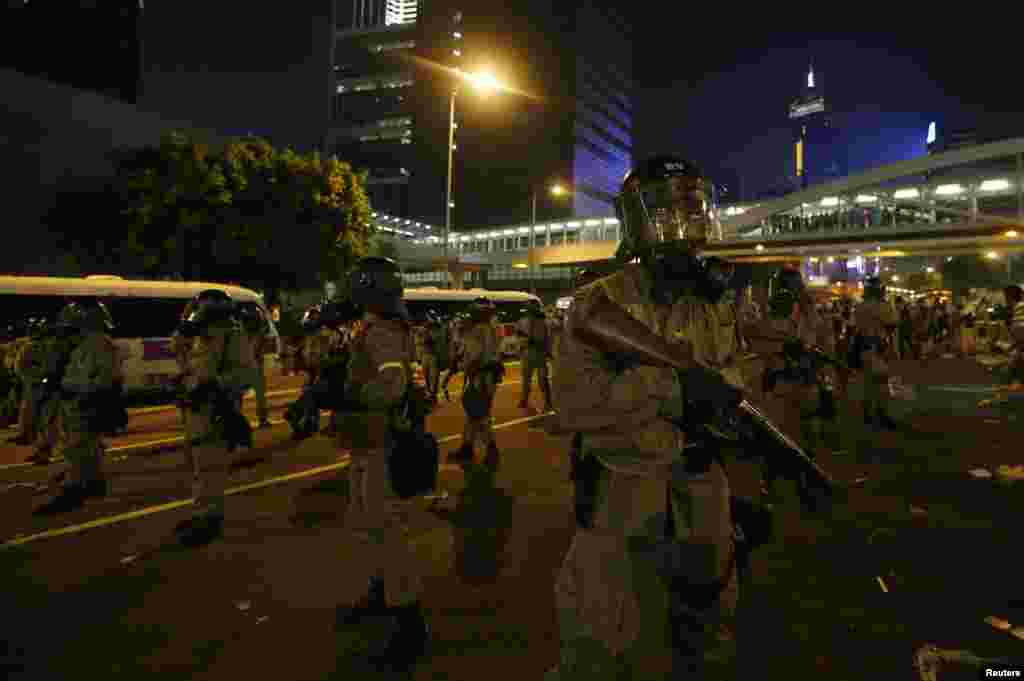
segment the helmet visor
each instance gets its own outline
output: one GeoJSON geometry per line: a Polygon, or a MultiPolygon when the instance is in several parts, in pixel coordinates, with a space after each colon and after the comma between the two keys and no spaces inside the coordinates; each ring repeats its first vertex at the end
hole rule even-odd
{"type": "Polygon", "coordinates": [[[644,185],[638,185],[631,191],[624,192],[617,203],[619,218],[633,238],[645,245],[652,246],[676,243],[700,250],[707,242],[721,239],[721,228],[717,221],[714,203],[714,192],[711,183],[699,176],[675,175],[644,185]]]}

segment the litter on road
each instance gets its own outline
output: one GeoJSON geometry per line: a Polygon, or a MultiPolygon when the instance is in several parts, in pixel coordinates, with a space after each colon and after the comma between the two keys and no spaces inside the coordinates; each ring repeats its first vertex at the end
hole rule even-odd
{"type": "Polygon", "coordinates": [[[885,582],[881,576],[876,576],[876,580],[884,593],[890,593],[885,582]]]}
{"type": "Polygon", "coordinates": [[[988,469],[980,468],[976,468],[969,471],[970,475],[976,478],[982,479],[993,478],[992,473],[988,469]]]}
{"type": "Polygon", "coordinates": [[[241,611],[248,611],[251,607],[251,602],[247,601],[243,601],[236,603],[236,607],[241,611]]]}

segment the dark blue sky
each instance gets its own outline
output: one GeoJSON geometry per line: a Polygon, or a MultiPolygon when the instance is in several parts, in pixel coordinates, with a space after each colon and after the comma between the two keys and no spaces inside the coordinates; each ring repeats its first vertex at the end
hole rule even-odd
{"type": "MultiPolygon", "coordinates": [[[[713,31],[722,38],[717,47],[689,45],[677,39],[680,50],[664,49],[673,34],[671,19],[658,23],[636,26],[643,43],[656,48],[638,51],[636,63],[640,114],[636,136],[638,156],[665,151],[692,157],[720,181],[736,182],[739,175],[748,193],[780,184],[793,172],[793,129],[787,117],[787,107],[804,85],[808,64],[813,60],[818,88],[823,90],[836,128],[835,150],[823,150],[853,172],[923,154],[928,123],[935,119],[940,130],[974,125],[989,112],[1024,111],[1011,56],[1002,37],[989,31],[963,36],[935,34],[920,27],[883,34],[832,36],[772,32],[766,27],[761,33],[713,31]]],[[[820,146],[807,149],[812,168],[824,152],[820,146]]],[[[1018,132],[1024,133],[1024,115],[1018,132]]]]}

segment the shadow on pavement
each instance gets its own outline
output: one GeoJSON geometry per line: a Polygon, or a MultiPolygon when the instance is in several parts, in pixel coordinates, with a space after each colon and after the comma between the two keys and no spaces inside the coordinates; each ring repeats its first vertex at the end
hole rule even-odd
{"type": "MultiPolygon", "coordinates": [[[[165,647],[174,633],[157,626],[141,628],[120,621],[127,612],[144,607],[148,594],[160,586],[164,579],[156,566],[147,566],[143,557],[128,570],[116,570],[59,593],[52,592],[46,584],[33,579],[33,552],[18,548],[0,550],[0,578],[4,585],[0,598],[0,611],[4,613],[0,627],[0,670],[7,679],[82,678],[86,663],[91,678],[138,679],[177,679],[189,677],[209,667],[223,643],[209,642],[205,649],[195,649],[189,662],[177,666],[175,670],[155,670],[144,661],[145,654],[165,647]]],[[[184,555],[190,551],[175,543],[154,548],[147,557],[184,555]]]]}

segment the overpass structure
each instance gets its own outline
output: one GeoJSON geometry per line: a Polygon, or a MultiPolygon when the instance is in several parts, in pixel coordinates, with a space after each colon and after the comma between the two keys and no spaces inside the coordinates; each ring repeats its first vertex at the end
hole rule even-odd
{"type": "MultiPolygon", "coordinates": [[[[880,258],[986,252],[996,258],[1024,250],[1024,137],[964,148],[891,164],[763,203],[726,205],[720,208],[726,239],[708,250],[729,259],[752,262],[841,260],[844,267],[852,260],[862,276],[878,271],[880,258]]],[[[450,234],[447,260],[444,255],[439,231],[428,226],[416,233],[409,228],[395,241],[410,286],[444,283],[451,272],[475,270],[476,285],[541,286],[565,281],[578,267],[613,258],[621,237],[619,222],[613,216],[461,231],[450,234]]],[[[815,271],[820,277],[828,274],[823,262],[815,271]]]]}

